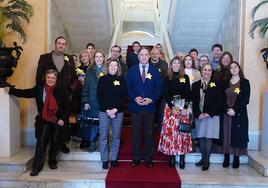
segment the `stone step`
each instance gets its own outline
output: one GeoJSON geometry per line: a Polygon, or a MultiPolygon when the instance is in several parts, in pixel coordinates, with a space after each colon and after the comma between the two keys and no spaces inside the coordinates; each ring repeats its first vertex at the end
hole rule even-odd
{"type": "MultiPolygon", "coordinates": [[[[70,150],[70,153],[68,154],[59,153],[59,160],[68,161],[100,161],[100,155],[99,151],[93,152],[91,153],[85,149],[85,150],[79,148],[79,142],[71,142],[69,146],[70,150]]],[[[189,153],[191,154],[187,154],[185,158],[186,163],[194,163],[198,162],[201,158],[201,154],[199,153],[189,153]]],[[[222,163],[224,158],[222,154],[212,154],[210,157],[210,161],[211,163],[220,164],[222,163]]],[[[243,156],[241,157],[240,158],[240,163],[243,164],[248,164],[248,158],[247,156],[243,156]]],[[[177,156],[176,159],[177,163],[179,160],[179,156],[177,156]]],[[[231,155],[231,163],[233,158],[231,155]]]]}
{"type": "Polygon", "coordinates": [[[268,179],[260,174],[255,170],[248,165],[242,165],[237,169],[233,169],[232,167],[226,168],[222,168],[222,166],[218,164],[211,164],[208,171],[202,171],[201,168],[197,167],[193,164],[187,164],[184,170],[177,168],[177,169],[182,181],[182,187],[185,188],[201,187],[204,188],[227,188],[225,187],[232,188],[268,188],[268,179]]]}
{"type": "Polygon", "coordinates": [[[263,176],[268,177],[268,159],[267,159],[262,155],[260,151],[250,151],[248,154],[249,161],[248,162],[249,165],[263,175],[263,176]]]}
{"type": "MultiPolygon", "coordinates": [[[[186,163],[194,163],[198,162],[201,158],[201,154],[199,153],[189,153],[191,154],[187,154],[185,158],[186,163]]],[[[224,158],[223,154],[211,154],[210,159],[210,163],[218,164],[222,164],[224,159],[224,158]]],[[[240,163],[243,164],[248,164],[248,157],[246,156],[241,156],[240,159],[240,163]]],[[[233,160],[233,156],[230,157],[230,161],[232,164],[233,160]]],[[[179,161],[179,156],[176,156],[176,161],[179,161]]]]}
{"type": "MultiPolygon", "coordinates": [[[[0,187],[10,188],[11,187],[28,187],[51,188],[65,187],[80,188],[86,187],[89,188],[105,188],[105,178],[107,174],[107,170],[102,170],[101,166],[101,162],[95,162],[63,161],[58,162],[58,169],[54,170],[50,170],[45,163],[43,171],[41,171],[39,175],[35,177],[30,177],[30,171],[25,172],[21,175],[17,174],[9,174],[2,175],[0,172],[0,187]]],[[[229,168],[225,169],[219,164],[211,164],[208,171],[202,171],[200,167],[197,167],[193,164],[187,164],[184,170],[177,168],[177,169],[182,181],[182,188],[189,188],[199,187],[204,188],[252,188],[268,188],[268,178],[264,177],[248,165],[242,165],[237,169],[229,168]]]]}
{"type": "Polygon", "coordinates": [[[24,172],[30,168],[31,168],[32,162],[33,162],[34,150],[33,148],[22,148],[19,152],[10,157],[0,157],[0,172],[24,172]]]}
{"type": "Polygon", "coordinates": [[[102,170],[100,162],[91,162],[63,161],[58,162],[58,169],[54,170],[49,169],[46,162],[43,169],[38,176],[32,177],[30,175],[30,170],[22,174],[18,177],[14,177],[13,179],[9,178],[0,178],[0,187],[26,187],[53,188],[64,187],[81,188],[85,187],[90,188],[105,188],[105,178],[108,170],[102,170]]]}

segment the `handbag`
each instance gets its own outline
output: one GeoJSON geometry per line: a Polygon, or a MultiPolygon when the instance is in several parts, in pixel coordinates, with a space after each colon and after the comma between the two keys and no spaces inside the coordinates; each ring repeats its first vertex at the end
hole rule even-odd
{"type": "Polygon", "coordinates": [[[190,102],[186,102],[185,104],[185,108],[188,112],[188,115],[180,115],[180,120],[178,128],[178,131],[184,133],[190,133],[193,127],[192,109],[192,103],[190,102]]]}
{"type": "Polygon", "coordinates": [[[96,139],[98,131],[99,127],[98,129],[99,122],[99,118],[90,117],[87,115],[87,111],[82,108],[80,112],[77,117],[77,121],[79,126],[78,129],[78,135],[79,137],[88,141],[92,141],[96,139]]]}
{"type": "Polygon", "coordinates": [[[181,132],[186,133],[190,133],[192,129],[192,124],[191,122],[186,120],[186,119],[190,119],[186,116],[183,116],[180,121],[178,128],[178,131],[181,132]]]}

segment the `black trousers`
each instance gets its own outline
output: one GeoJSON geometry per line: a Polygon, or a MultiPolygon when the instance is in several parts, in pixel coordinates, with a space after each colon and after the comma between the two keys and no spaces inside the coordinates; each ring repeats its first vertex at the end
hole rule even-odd
{"type": "MultiPolygon", "coordinates": [[[[68,117],[67,120],[64,121],[64,126],[60,126],[59,129],[59,136],[58,140],[59,144],[59,147],[61,147],[61,145],[67,143],[65,142],[70,141],[71,137],[71,127],[68,120],[68,117]]],[[[67,117],[71,116],[70,115],[70,100],[69,98],[70,94],[66,94],[64,101],[66,101],[66,108],[64,109],[67,115],[67,117]]]]}
{"type": "Polygon", "coordinates": [[[41,137],[37,139],[36,147],[33,165],[33,169],[35,169],[39,171],[41,171],[44,165],[47,147],[49,141],[50,139],[49,158],[49,163],[52,164],[56,164],[57,162],[56,157],[58,150],[58,142],[59,130],[59,126],[54,124],[46,123],[44,122],[42,126],[42,130],[41,137]]]}
{"type": "Polygon", "coordinates": [[[147,161],[151,160],[153,151],[153,136],[152,132],[154,119],[154,114],[156,113],[151,112],[147,112],[143,110],[142,111],[135,113],[131,113],[132,132],[132,148],[134,160],[139,160],[143,158],[147,161]],[[145,146],[145,150],[146,151],[142,152],[141,147],[142,136],[141,135],[141,129],[143,126],[144,134],[145,146]]]}

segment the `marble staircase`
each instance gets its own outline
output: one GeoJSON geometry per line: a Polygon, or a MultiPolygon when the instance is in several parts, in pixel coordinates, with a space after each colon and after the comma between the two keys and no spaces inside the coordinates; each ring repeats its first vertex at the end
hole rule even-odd
{"type": "MultiPolygon", "coordinates": [[[[58,169],[54,170],[50,170],[46,163],[43,170],[37,177],[32,177],[29,175],[34,149],[26,148],[22,148],[22,150],[10,158],[0,158],[0,187],[30,187],[28,188],[35,187],[41,188],[64,187],[81,188],[85,187],[94,188],[105,188],[105,178],[108,170],[102,170],[101,165],[99,152],[97,151],[90,154],[88,151],[79,149],[79,143],[75,142],[70,143],[71,152],[68,154],[64,154],[60,153],[59,158],[58,169]]],[[[231,187],[240,188],[244,187],[249,188],[268,187],[268,160],[263,158],[259,151],[250,151],[248,157],[242,157],[241,161],[241,165],[239,169],[234,169],[231,167],[224,169],[221,164],[223,159],[222,155],[213,154],[211,157],[211,165],[209,170],[204,172],[193,164],[200,159],[200,154],[196,153],[188,154],[186,157],[186,168],[182,170],[177,167],[178,173],[180,174],[182,181],[182,187],[191,188],[195,187],[210,188],[231,187]]]]}

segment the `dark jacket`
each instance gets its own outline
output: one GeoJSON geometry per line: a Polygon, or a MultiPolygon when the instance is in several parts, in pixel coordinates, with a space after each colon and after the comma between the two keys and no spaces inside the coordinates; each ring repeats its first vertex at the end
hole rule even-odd
{"type": "MultiPolygon", "coordinates": [[[[220,113],[220,109],[222,101],[221,92],[221,87],[219,83],[220,82],[216,82],[213,80],[211,80],[208,84],[205,96],[204,102],[203,113],[207,113],[208,114],[212,117],[215,115],[219,115],[220,113]]],[[[201,80],[200,80],[192,84],[192,91],[193,109],[194,117],[197,119],[202,112],[200,110],[199,106],[200,100],[200,96],[201,80]]]]}
{"type": "MultiPolygon", "coordinates": [[[[27,98],[35,98],[38,112],[38,115],[42,115],[44,102],[43,103],[44,87],[43,85],[41,86],[36,85],[35,87],[28,89],[18,89],[11,87],[9,93],[10,94],[18,97],[27,98]]],[[[53,94],[56,100],[58,106],[58,110],[56,114],[57,119],[61,119],[65,122],[67,121],[68,113],[67,115],[66,106],[66,101],[63,99],[65,99],[64,94],[62,91],[56,88],[55,89],[53,93],[53,94]]]]}
{"type": "MultiPolygon", "coordinates": [[[[250,96],[250,84],[248,80],[244,78],[240,78],[240,91],[236,98],[233,108],[235,112],[235,116],[232,117],[231,138],[231,146],[237,148],[247,148],[247,146],[249,139],[248,130],[249,128],[248,121],[247,106],[249,102],[250,96]]],[[[227,88],[227,82],[226,84],[226,90],[227,88]]]]}
{"type": "Polygon", "coordinates": [[[127,64],[128,68],[129,68],[135,65],[139,64],[138,54],[137,54],[133,52],[131,53],[127,56],[127,64]]]}
{"type": "MultiPolygon", "coordinates": [[[[75,65],[72,56],[65,54],[64,53],[65,60],[64,58],[65,63],[61,71],[57,73],[60,75],[58,77],[57,84],[59,88],[60,89],[65,92],[67,96],[70,94],[70,85],[72,82],[72,81],[76,80],[75,65]]],[[[50,69],[53,69],[58,71],[53,61],[52,54],[52,52],[49,53],[41,55],[39,60],[36,74],[36,84],[40,86],[42,85],[46,71],[50,69]]]]}
{"type": "Polygon", "coordinates": [[[130,68],[128,73],[127,82],[127,86],[129,98],[130,98],[129,109],[130,112],[138,112],[142,110],[143,109],[148,112],[155,112],[156,108],[156,102],[160,95],[162,91],[162,81],[160,77],[159,73],[156,67],[150,64],[148,70],[147,75],[150,75],[150,78],[146,78],[145,82],[143,83],[141,76],[139,65],[140,64],[137,64],[130,68]],[[135,102],[135,98],[137,97],[140,96],[143,98],[149,98],[154,102],[146,106],[140,106],[135,102]]]}
{"type": "Polygon", "coordinates": [[[91,109],[89,110],[87,110],[87,116],[93,118],[98,118],[99,108],[99,104],[97,98],[97,87],[101,71],[101,70],[96,67],[96,65],[94,65],[87,70],[85,78],[84,85],[82,92],[82,96],[81,101],[82,105],[87,104],[85,103],[89,104],[91,109]]]}
{"type": "Polygon", "coordinates": [[[168,65],[166,61],[159,59],[160,60],[156,63],[152,63],[151,59],[148,61],[157,68],[160,74],[161,79],[164,80],[167,75],[168,67],[168,65]]]}

